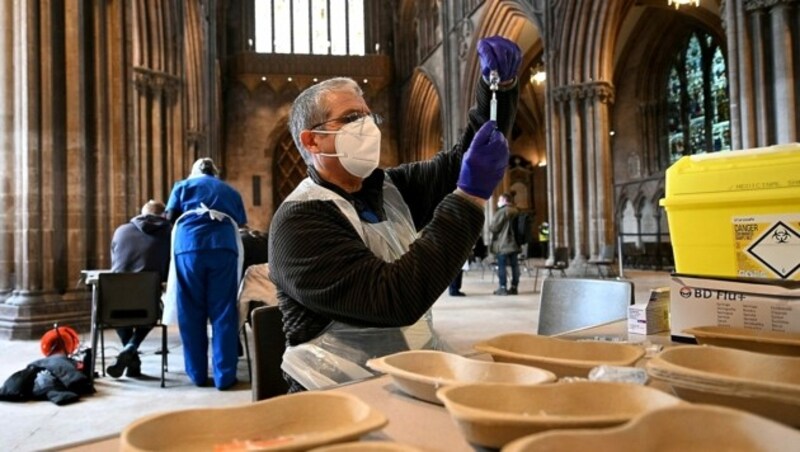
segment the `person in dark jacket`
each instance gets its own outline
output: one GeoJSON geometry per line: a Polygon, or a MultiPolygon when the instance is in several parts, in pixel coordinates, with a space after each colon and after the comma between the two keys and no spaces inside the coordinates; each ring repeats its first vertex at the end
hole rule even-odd
{"type": "MultiPolygon", "coordinates": [[[[151,271],[158,272],[163,283],[167,280],[170,258],[171,225],[164,215],[165,207],[163,203],[151,200],[141,208],[141,214],[133,218],[127,223],[117,228],[113,236],[111,247],[112,272],[138,272],[151,271]]],[[[127,369],[127,376],[136,377],[141,375],[141,363],[137,350],[152,328],[148,327],[117,328],[117,333],[123,345],[123,349],[114,363],[107,368],[108,374],[117,379],[127,369]]]]}
{"type": "Polygon", "coordinates": [[[271,277],[276,286],[288,345],[281,364],[292,392],[331,385],[371,375],[364,365],[367,359],[411,348],[437,348],[428,311],[463,266],[484,224],[484,205],[505,173],[509,154],[505,135],[513,124],[518,96],[517,72],[522,57],[518,45],[502,37],[489,37],[478,42],[483,78],[478,87],[477,106],[471,110],[460,143],[450,150],[440,152],[429,161],[415,162],[384,170],[378,168],[382,138],[378,118],[370,110],[357,83],[347,78],[330,79],[308,88],[295,99],[290,116],[290,127],[294,142],[308,165],[308,175],[277,209],[269,228],[269,257],[271,277]],[[490,73],[498,72],[497,120],[490,121],[490,73]]]}
{"type": "Polygon", "coordinates": [[[242,277],[247,269],[250,265],[268,263],[268,234],[262,232],[251,228],[247,226],[239,227],[239,232],[241,237],[244,254],[242,268],[242,277]]]}
{"type": "Polygon", "coordinates": [[[498,209],[493,216],[490,228],[492,235],[491,250],[497,257],[499,288],[494,291],[494,295],[518,295],[518,286],[520,277],[518,257],[521,249],[514,236],[512,228],[512,220],[520,213],[514,204],[514,192],[507,192],[500,195],[498,202],[498,209]],[[507,289],[507,277],[506,266],[510,266],[512,271],[511,286],[507,289]]]}

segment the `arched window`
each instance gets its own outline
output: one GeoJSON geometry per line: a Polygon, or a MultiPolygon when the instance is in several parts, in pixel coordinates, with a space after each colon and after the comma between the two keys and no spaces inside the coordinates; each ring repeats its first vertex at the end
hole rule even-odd
{"type": "Polygon", "coordinates": [[[667,166],[682,156],[730,150],[730,121],[727,70],[726,61],[718,43],[714,37],[702,31],[692,33],[686,43],[677,53],[669,70],[666,89],[668,144],[668,154],[662,158],[662,165],[667,166]]]}
{"type": "Polygon", "coordinates": [[[363,0],[253,0],[255,4],[255,51],[261,53],[305,54],[326,55],[365,55],[364,14],[363,0]]]}

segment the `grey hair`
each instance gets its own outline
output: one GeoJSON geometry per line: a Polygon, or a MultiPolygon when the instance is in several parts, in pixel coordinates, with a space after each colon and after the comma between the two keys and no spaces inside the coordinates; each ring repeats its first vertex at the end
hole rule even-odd
{"type": "Polygon", "coordinates": [[[146,203],[143,206],[141,210],[141,215],[150,215],[159,216],[163,215],[166,206],[162,203],[151,199],[146,203]]]}
{"type": "Polygon", "coordinates": [[[359,96],[363,96],[363,91],[355,81],[346,77],[338,77],[323,81],[308,88],[298,95],[293,103],[289,116],[289,126],[292,137],[296,146],[307,165],[312,166],[313,162],[310,152],[304,147],[300,139],[301,132],[310,128],[311,126],[325,121],[330,113],[331,107],[327,102],[328,95],[335,92],[349,91],[359,96]]]}
{"type": "Polygon", "coordinates": [[[204,157],[196,160],[193,165],[190,173],[190,177],[198,177],[202,175],[219,176],[220,172],[211,158],[204,157]]]}

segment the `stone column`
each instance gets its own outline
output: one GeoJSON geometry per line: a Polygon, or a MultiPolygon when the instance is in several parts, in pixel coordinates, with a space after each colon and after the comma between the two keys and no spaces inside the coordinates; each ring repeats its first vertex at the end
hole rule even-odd
{"type": "Polygon", "coordinates": [[[602,82],[596,82],[593,88],[593,115],[595,138],[595,188],[591,202],[597,208],[591,221],[590,228],[591,237],[595,238],[596,248],[592,248],[592,256],[600,253],[603,245],[613,245],[615,240],[614,219],[613,207],[614,203],[613,176],[613,162],[611,152],[610,129],[610,106],[614,100],[614,90],[610,83],[602,82]]]}
{"type": "Polygon", "coordinates": [[[39,74],[41,67],[40,56],[39,1],[15,1],[14,58],[15,112],[14,116],[15,140],[15,173],[18,177],[15,186],[15,199],[17,203],[15,223],[15,291],[8,303],[17,306],[40,302],[39,296],[43,287],[42,261],[42,223],[40,183],[42,170],[40,157],[41,149],[41,90],[39,74]]]}
{"type": "Polygon", "coordinates": [[[14,291],[0,308],[0,337],[21,338],[36,338],[55,321],[78,328],[86,328],[89,316],[88,296],[71,290],[79,275],[67,275],[67,257],[70,253],[66,224],[68,191],[67,154],[67,85],[65,3],[60,1],[32,0],[14,2],[14,172],[16,177],[14,186],[15,206],[14,241],[14,291]]]}
{"type": "MultiPolygon", "coordinates": [[[[753,55],[754,93],[754,105],[756,116],[756,141],[755,146],[766,146],[770,141],[768,133],[769,129],[770,116],[769,112],[771,108],[768,103],[768,94],[767,85],[769,82],[767,74],[767,69],[769,65],[767,58],[767,47],[771,45],[767,39],[758,39],[752,49],[753,55]]],[[[767,37],[768,32],[765,28],[765,13],[760,9],[753,14],[753,26],[755,36],[767,37]]]]}
{"type": "Polygon", "coordinates": [[[602,81],[591,81],[561,87],[553,90],[555,109],[552,122],[562,121],[569,125],[559,128],[552,127],[549,133],[557,137],[553,144],[554,151],[560,146],[563,151],[554,153],[547,165],[553,173],[554,182],[549,196],[557,206],[551,211],[565,235],[552,238],[558,246],[569,246],[574,252],[572,263],[577,267],[581,266],[587,258],[598,255],[602,245],[614,243],[614,225],[611,147],[610,138],[609,108],[613,100],[614,90],[610,83],[602,81]]]}
{"type": "Polygon", "coordinates": [[[580,113],[579,106],[579,99],[580,93],[578,88],[571,86],[569,90],[570,101],[569,102],[570,127],[569,150],[570,155],[571,183],[571,192],[572,242],[572,248],[575,253],[574,259],[578,261],[584,252],[583,227],[585,219],[586,207],[584,193],[585,158],[583,128],[583,118],[580,113]]]}
{"type": "MultiPolygon", "coordinates": [[[[776,143],[789,143],[798,141],[798,133],[800,133],[796,128],[796,113],[799,99],[795,90],[795,79],[800,75],[800,71],[795,70],[795,66],[800,62],[793,61],[793,49],[797,51],[798,42],[792,43],[792,19],[797,24],[797,16],[800,12],[793,6],[787,3],[780,3],[772,7],[770,12],[773,61],[773,69],[775,76],[773,87],[776,93],[774,101],[776,134],[775,139],[776,143]]],[[[798,37],[797,32],[794,37],[798,37]]]]}
{"type": "Polygon", "coordinates": [[[800,63],[793,52],[800,46],[800,36],[795,29],[800,0],[745,0],[724,2],[722,11],[728,44],[727,50],[730,80],[731,131],[733,149],[744,149],[794,141],[800,136],[796,110],[798,99],[797,87],[794,83],[800,70],[800,63]]]}
{"type": "Polygon", "coordinates": [[[14,230],[13,226],[15,221],[14,208],[14,186],[15,182],[14,161],[14,46],[14,2],[6,1],[0,3],[0,300],[4,300],[10,293],[13,288],[11,277],[14,271],[14,230]]]}
{"type": "MultiPolygon", "coordinates": [[[[559,125],[558,132],[558,142],[554,147],[557,158],[551,166],[551,170],[558,176],[556,188],[556,192],[552,198],[553,202],[560,200],[560,208],[557,212],[556,221],[558,225],[557,244],[566,248],[570,243],[570,205],[568,196],[569,190],[570,171],[568,155],[569,150],[567,146],[569,134],[569,95],[562,92],[558,96],[558,119],[559,125]]],[[[553,243],[553,238],[551,235],[551,243],[553,243]]],[[[555,255],[552,252],[550,256],[555,255]]],[[[552,231],[553,225],[550,226],[552,231]]]]}
{"type": "Polygon", "coordinates": [[[599,255],[599,244],[596,232],[598,225],[598,207],[596,193],[598,189],[598,169],[602,167],[602,163],[597,160],[599,152],[599,139],[597,127],[597,117],[594,88],[590,85],[582,92],[585,118],[584,124],[585,134],[585,187],[586,205],[585,220],[586,226],[583,231],[585,244],[580,254],[589,258],[599,255]]]}

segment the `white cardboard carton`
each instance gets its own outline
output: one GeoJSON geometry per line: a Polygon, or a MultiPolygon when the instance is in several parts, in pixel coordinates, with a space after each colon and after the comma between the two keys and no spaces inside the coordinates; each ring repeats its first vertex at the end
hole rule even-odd
{"type": "Polygon", "coordinates": [[[669,288],[658,288],[652,290],[648,301],[644,303],[629,306],[628,311],[628,333],[646,335],[669,330],[669,311],[670,293],[669,288]]]}
{"type": "Polygon", "coordinates": [[[670,301],[671,321],[671,334],[673,341],[694,342],[693,336],[682,331],[688,328],[702,326],[726,326],[765,331],[800,333],[800,284],[796,281],[787,281],[726,278],[717,278],[678,274],[674,274],[671,281],[670,301]]]}

